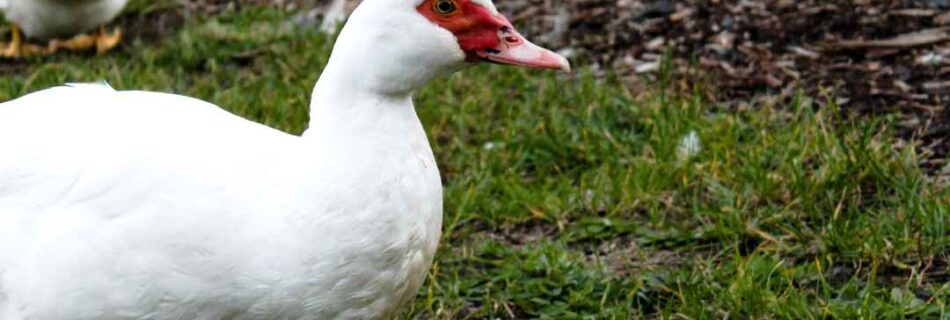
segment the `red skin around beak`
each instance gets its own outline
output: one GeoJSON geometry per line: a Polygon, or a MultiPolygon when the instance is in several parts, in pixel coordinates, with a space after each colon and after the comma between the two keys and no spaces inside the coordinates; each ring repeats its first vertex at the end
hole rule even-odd
{"type": "Polygon", "coordinates": [[[448,30],[456,36],[462,49],[466,53],[468,62],[486,61],[501,64],[513,65],[531,68],[554,69],[570,72],[570,66],[568,61],[556,53],[533,44],[516,31],[507,18],[500,14],[494,15],[486,8],[467,0],[427,0],[416,9],[431,21],[448,30]],[[449,14],[440,14],[436,12],[435,6],[440,1],[451,1],[457,9],[449,14]]]}

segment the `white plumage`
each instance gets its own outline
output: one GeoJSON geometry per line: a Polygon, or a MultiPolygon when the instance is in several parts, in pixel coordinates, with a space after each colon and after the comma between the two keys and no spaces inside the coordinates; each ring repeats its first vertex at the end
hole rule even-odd
{"type": "Polygon", "coordinates": [[[19,25],[27,37],[39,39],[47,39],[59,37],[67,37],[89,31],[112,20],[126,4],[128,0],[0,0],[0,9],[4,14],[5,19],[19,25]]]}
{"type": "MultiPolygon", "coordinates": [[[[449,74],[464,64],[465,55],[453,34],[424,18],[416,9],[423,0],[364,0],[341,32],[329,62],[313,92],[310,129],[298,137],[237,117],[211,104],[179,95],[136,91],[116,91],[105,85],[71,85],[40,91],[0,105],[0,319],[385,319],[393,316],[414,297],[424,279],[438,244],[442,218],[441,181],[432,152],[412,104],[410,93],[436,77],[449,74]]],[[[546,52],[545,61],[559,61],[546,52]]]]}
{"type": "Polygon", "coordinates": [[[441,213],[441,189],[433,157],[409,105],[391,116],[391,125],[338,141],[296,137],[241,119],[205,102],[175,95],[144,92],[119,92],[89,85],[49,89],[0,106],[0,198],[0,267],[3,273],[0,319],[218,319],[237,314],[240,319],[298,319],[314,313],[317,319],[384,317],[413,295],[421,282],[438,242],[441,213]]]}

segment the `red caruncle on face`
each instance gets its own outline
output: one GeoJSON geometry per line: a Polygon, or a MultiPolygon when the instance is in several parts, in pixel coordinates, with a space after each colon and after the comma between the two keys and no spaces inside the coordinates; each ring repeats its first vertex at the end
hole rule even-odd
{"type": "Polygon", "coordinates": [[[485,61],[500,64],[520,66],[531,68],[557,69],[570,72],[570,64],[566,59],[553,52],[535,45],[527,40],[515,30],[507,18],[476,2],[484,2],[488,0],[426,0],[415,9],[432,22],[442,28],[451,32],[457,39],[459,45],[469,62],[485,61]]]}
{"type": "Polygon", "coordinates": [[[505,17],[493,15],[488,9],[469,0],[427,0],[416,8],[422,14],[430,20],[455,35],[461,48],[466,54],[469,61],[476,61],[481,59],[476,53],[480,51],[492,50],[500,45],[499,32],[503,28],[512,28],[505,17]]]}

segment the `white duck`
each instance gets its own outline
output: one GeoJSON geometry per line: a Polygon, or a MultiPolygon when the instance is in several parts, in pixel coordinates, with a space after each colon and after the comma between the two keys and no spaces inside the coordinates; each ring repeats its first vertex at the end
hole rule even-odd
{"type": "Polygon", "coordinates": [[[0,56],[15,57],[52,53],[59,49],[83,50],[93,48],[101,53],[109,50],[117,45],[121,38],[121,32],[117,30],[108,33],[102,25],[114,19],[129,0],[0,0],[0,8],[6,20],[12,22],[12,39],[9,45],[0,51],[0,56]],[[23,38],[24,34],[28,38],[40,40],[51,40],[62,37],[75,37],[66,41],[52,40],[47,49],[25,43],[23,38]],[[99,26],[98,30],[93,36],[82,34],[99,26]]]}
{"type": "Polygon", "coordinates": [[[241,118],[208,103],[179,95],[136,91],[117,91],[102,85],[73,85],[40,91],[0,105],[0,319],[383,319],[393,316],[414,297],[426,275],[439,241],[442,216],[441,183],[435,160],[411,100],[412,92],[435,78],[450,74],[468,62],[486,61],[540,68],[570,69],[565,59],[522,38],[488,0],[367,0],[351,15],[313,92],[310,127],[302,136],[290,135],[241,118]]]}

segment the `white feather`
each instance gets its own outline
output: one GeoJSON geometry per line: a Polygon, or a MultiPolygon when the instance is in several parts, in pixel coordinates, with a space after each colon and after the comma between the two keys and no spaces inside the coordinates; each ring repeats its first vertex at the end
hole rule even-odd
{"type": "Polygon", "coordinates": [[[0,319],[388,319],[412,299],[422,284],[438,244],[442,218],[441,181],[430,146],[412,105],[410,94],[421,85],[461,67],[464,57],[451,34],[431,23],[403,2],[364,2],[343,29],[330,60],[314,91],[310,129],[302,136],[293,136],[233,115],[212,104],[179,95],[137,91],[117,91],[103,84],[77,84],[43,90],[0,105],[0,319]]]}

